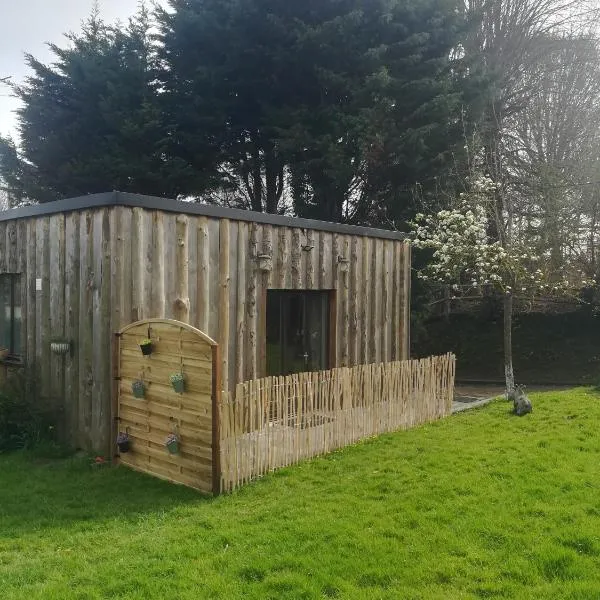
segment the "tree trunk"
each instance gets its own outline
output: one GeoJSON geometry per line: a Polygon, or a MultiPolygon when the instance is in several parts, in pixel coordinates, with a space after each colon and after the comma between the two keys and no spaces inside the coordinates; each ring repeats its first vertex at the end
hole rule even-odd
{"type": "Polygon", "coordinates": [[[506,293],[504,299],[504,354],[505,376],[506,390],[507,398],[511,397],[515,390],[515,382],[513,366],[512,345],[512,328],[513,306],[513,297],[511,293],[506,293]]]}
{"type": "Polygon", "coordinates": [[[274,214],[277,213],[282,191],[282,186],[280,185],[279,176],[281,172],[280,162],[276,148],[271,143],[267,143],[267,148],[264,153],[265,168],[266,198],[265,212],[274,214]]]}

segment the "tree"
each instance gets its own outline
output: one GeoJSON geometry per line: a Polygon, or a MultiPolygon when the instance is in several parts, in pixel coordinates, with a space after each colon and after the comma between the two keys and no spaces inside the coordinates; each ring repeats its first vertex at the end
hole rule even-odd
{"type": "Polygon", "coordinates": [[[467,190],[456,199],[453,207],[428,216],[418,214],[412,226],[415,238],[414,246],[431,251],[431,259],[419,273],[420,279],[440,285],[450,285],[455,295],[493,290],[511,299],[510,303],[505,304],[504,325],[504,354],[506,389],[507,395],[513,395],[515,388],[515,378],[512,358],[512,299],[519,298],[532,302],[536,295],[572,294],[577,290],[592,285],[568,263],[556,272],[550,251],[537,256],[535,246],[523,237],[519,240],[511,239],[511,244],[490,238],[490,232],[499,226],[490,227],[490,220],[495,218],[496,184],[492,179],[478,172],[467,181],[467,190]]]}
{"type": "Polygon", "coordinates": [[[225,175],[224,181],[245,196],[254,210],[280,211],[289,190],[297,215],[338,221],[381,222],[384,218],[400,221],[408,194],[397,195],[385,205],[382,200],[402,182],[405,188],[449,160],[452,146],[462,134],[460,122],[461,90],[456,78],[456,62],[450,59],[462,21],[458,0],[410,2],[403,0],[311,0],[302,3],[273,0],[170,0],[171,10],[160,12],[165,106],[172,129],[170,139],[178,142],[172,153],[196,168],[212,156],[225,175]]]}
{"type": "MultiPolygon", "coordinates": [[[[460,118],[466,100],[462,62],[453,52],[464,24],[456,2],[403,2],[370,3],[361,18],[350,22],[342,32],[344,39],[354,39],[353,48],[357,48],[350,59],[347,47],[325,26],[316,31],[315,38],[334,67],[321,76],[316,87],[328,89],[326,101],[313,106],[310,101],[295,122],[300,155],[293,162],[293,171],[309,196],[304,200],[305,210],[315,211],[326,205],[331,216],[366,224],[383,224],[403,227],[407,216],[414,214],[412,187],[419,182],[422,190],[433,187],[453,167],[462,146],[463,125],[460,118]]],[[[296,201],[302,201],[304,195],[296,193],[296,201]]]]}
{"type": "MultiPolygon", "coordinates": [[[[587,32],[591,29],[583,24],[592,23],[596,14],[591,1],[583,0],[465,0],[466,15],[472,24],[461,45],[467,63],[479,78],[490,83],[487,94],[482,97],[481,116],[469,115],[469,120],[475,122],[480,144],[475,159],[476,171],[490,177],[494,187],[487,191],[490,202],[486,204],[488,235],[490,242],[497,243],[511,256],[512,250],[526,244],[528,248],[531,241],[522,237],[524,232],[518,228],[523,222],[522,215],[528,196],[518,192],[523,190],[514,167],[512,142],[515,135],[514,123],[527,107],[536,91],[535,77],[528,76],[535,71],[540,76],[541,65],[552,68],[550,61],[543,62],[554,40],[561,46],[565,42],[559,38],[577,25],[587,32]]],[[[514,385],[511,338],[514,297],[512,285],[510,291],[502,294],[505,324],[505,366],[508,392],[512,392],[514,385]]]]}
{"type": "Polygon", "coordinates": [[[33,72],[24,85],[12,87],[23,104],[19,111],[20,146],[15,160],[15,145],[6,140],[0,141],[1,175],[13,192],[40,201],[52,200],[62,196],[73,196],[116,189],[149,194],[177,196],[182,182],[189,176],[199,179],[176,161],[166,164],[164,148],[165,141],[163,117],[158,101],[158,91],[156,83],[156,49],[152,39],[149,13],[142,6],[139,13],[124,27],[105,25],[96,12],[84,23],[81,33],[68,35],[69,46],[50,45],[55,58],[54,64],[46,65],[29,55],[26,60],[33,72]]]}
{"type": "Polygon", "coordinates": [[[583,37],[567,35],[548,39],[548,52],[524,75],[531,83],[530,101],[525,108],[508,120],[506,142],[508,167],[516,194],[517,230],[527,226],[530,235],[537,235],[540,248],[550,248],[553,262],[557,266],[562,264],[565,254],[578,255],[578,239],[583,229],[591,225],[585,217],[591,207],[586,198],[587,181],[597,179],[597,173],[600,121],[600,56],[597,43],[591,35],[583,37]]]}
{"type": "MultiPolygon", "coordinates": [[[[227,0],[170,0],[171,11],[161,10],[158,17],[161,33],[162,85],[164,89],[163,106],[167,118],[170,144],[167,151],[197,172],[208,167],[220,170],[221,184],[225,189],[241,187],[254,211],[278,212],[285,185],[285,162],[281,154],[271,115],[276,107],[284,106],[284,97],[294,91],[284,89],[288,69],[294,69],[296,64],[291,58],[293,38],[287,23],[283,21],[288,3],[227,0]],[[283,10],[283,16],[273,10],[273,3],[283,10]]],[[[186,191],[192,196],[199,191],[192,186],[186,191]]]]}
{"type": "Polygon", "coordinates": [[[51,66],[27,57],[33,73],[23,86],[13,88],[24,104],[19,114],[21,139],[18,148],[8,140],[0,143],[2,178],[14,193],[44,201],[59,197],[115,189],[161,195],[201,198],[268,212],[294,211],[297,215],[336,221],[403,226],[403,220],[414,212],[411,188],[419,181],[422,189],[435,188],[459,158],[464,123],[461,118],[469,74],[457,49],[464,20],[460,0],[313,0],[300,3],[277,0],[170,0],[170,10],[158,10],[155,24],[143,7],[126,28],[108,26],[94,13],[79,34],[70,35],[68,47],[51,46],[56,59],[51,66]],[[156,24],[160,35],[151,34],[156,24]]]}

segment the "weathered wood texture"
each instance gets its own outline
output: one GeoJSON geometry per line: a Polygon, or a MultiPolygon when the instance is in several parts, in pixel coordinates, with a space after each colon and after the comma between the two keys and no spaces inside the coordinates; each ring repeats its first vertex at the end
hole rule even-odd
{"type": "Polygon", "coordinates": [[[420,360],[370,364],[321,372],[261,379],[237,385],[236,391],[223,396],[219,407],[222,490],[229,491],[272,470],[352,444],[359,440],[383,433],[412,427],[448,416],[452,407],[455,372],[455,356],[447,355],[420,360]]]}
{"type": "Polygon", "coordinates": [[[408,359],[410,272],[410,247],[406,242],[197,216],[119,206],[113,206],[0,223],[0,273],[17,272],[23,273],[22,300],[24,321],[22,343],[28,362],[37,361],[46,388],[57,403],[63,403],[68,442],[85,449],[108,454],[112,445],[111,426],[111,335],[131,323],[150,318],[175,318],[195,327],[220,343],[222,378],[225,389],[233,390],[237,383],[266,376],[265,341],[267,289],[330,290],[337,305],[332,307],[331,367],[408,359]],[[51,355],[48,341],[56,336],[73,340],[73,354],[65,356],[51,355]],[[42,279],[42,291],[36,291],[36,279],[42,279]]]}
{"type": "Polygon", "coordinates": [[[213,360],[213,343],[205,339],[201,333],[175,322],[150,320],[129,326],[118,335],[118,430],[129,435],[130,451],[119,455],[120,462],[137,470],[209,493],[213,493],[213,370],[217,368],[213,360]],[[169,376],[174,373],[183,373],[185,377],[185,391],[177,394],[171,385],[169,376]],[[179,453],[170,454],[165,444],[166,438],[171,434],[177,435],[180,441],[179,453]],[[143,355],[138,344],[147,337],[152,340],[152,353],[148,357],[143,355]],[[132,390],[133,381],[142,381],[146,392],[143,398],[136,398],[132,390]]]}

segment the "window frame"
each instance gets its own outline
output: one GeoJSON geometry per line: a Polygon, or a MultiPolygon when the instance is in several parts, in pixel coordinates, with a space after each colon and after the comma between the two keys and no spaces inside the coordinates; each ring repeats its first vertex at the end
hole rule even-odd
{"type": "Polygon", "coordinates": [[[325,371],[336,367],[337,332],[337,289],[273,288],[269,287],[263,289],[262,300],[262,309],[261,313],[262,321],[260,325],[261,337],[259,365],[258,364],[259,376],[266,377],[270,376],[268,371],[267,348],[267,308],[269,292],[275,292],[298,295],[307,294],[319,294],[325,297],[327,317],[327,323],[324,324],[323,333],[327,338],[327,342],[325,346],[325,353],[323,357],[325,362],[325,371]]]}
{"type": "Polygon", "coordinates": [[[22,283],[21,273],[0,273],[0,281],[9,280],[9,300],[10,304],[9,335],[9,341],[8,354],[7,358],[0,360],[1,363],[9,362],[20,363],[22,360],[22,345],[21,340],[16,340],[16,325],[15,321],[16,303],[18,301],[21,312],[21,324],[22,322],[23,309],[22,302],[22,292],[20,295],[21,297],[17,298],[17,289],[22,283]],[[17,347],[19,351],[16,353],[17,347]]]}

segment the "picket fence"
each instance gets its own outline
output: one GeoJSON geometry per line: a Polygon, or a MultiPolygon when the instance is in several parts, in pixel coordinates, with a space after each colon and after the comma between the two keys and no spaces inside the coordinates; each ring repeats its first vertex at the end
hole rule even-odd
{"type": "Polygon", "coordinates": [[[273,470],[296,463],[304,459],[321,455],[379,434],[413,427],[448,416],[452,407],[455,372],[455,357],[449,354],[417,360],[374,364],[249,381],[237,386],[235,392],[223,395],[219,406],[221,491],[230,491],[273,470]]]}

